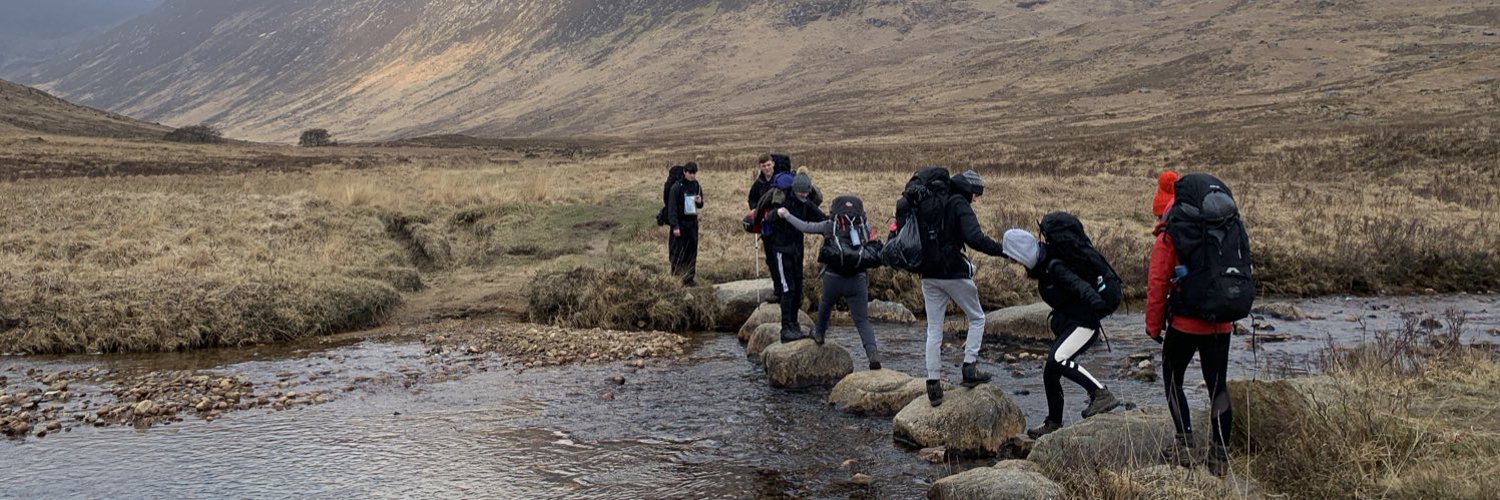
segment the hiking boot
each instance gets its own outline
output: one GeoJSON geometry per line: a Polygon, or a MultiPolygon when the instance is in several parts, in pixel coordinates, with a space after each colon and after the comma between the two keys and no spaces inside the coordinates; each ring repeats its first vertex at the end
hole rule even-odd
{"type": "Polygon", "coordinates": [[[869,361],[869,370],[881,370],[883,365],[878,361],[869,361]]]}
{"type": "Polygon", "coordinates": [[[1193,440],[1191,434],[1177,434],[1173,443],[1163,450],[1163,461],[1168,464],[1191,468],[1202,462],[1202,458],[1197,456],[1197,452],[1192,445],[1193,440]]]}
{"type": "Polygon", "coordinates": [[[977,363],[964,363],[962,366],[962,379],[961,384],[965,387],[971,388],[980,384],[989,382],[992,378],[992,374],[982,371],[978,369],[977,363]]]}
{"type": "Polygon", "coordinates": [[[788,343],[807,338],[807,336],[798,326],[783,326],[780,335],[780,339],[782,343],[788,343]]]}
{"type": "Polygon", "coordinates": [[[1208,454],[1206,464],[1209,471],[1214,475],[1218,477],[1223,477],[1228,476],[1230,463],[1227,451],[1223,446],[1215,444],[1211,448],[1208,454]]]}
{"type": "Polygon", "coordinates": [[[926,383],[928,399],[932,407],[936,407],[941,405],[943,401],[943,393],[942,382],[939,380],[928,380],[926,383]]]}
{"type": "Polygon", "coordinates": [[[867,357],[869,364],[869,370],[880,370],[882,367],[878,353],[871,351],[867,351],[867,357]]]}
{"type": "Polygon", "coordinates": [[[815,327],[812,332],[812,337],[816,344],[820,346],[824,344],[826,332],[821,330],[815,327]]]}
{"type": "Polygon", "coordinates": [[[1120,402],[1112,394],[1107,388],[1100,388],[1091,396],[1088,406],[1082,412],[1082,417],[1086,419],[1098,414],[1108,412],[1120,406],[1120,402]]]}
{"type": "Polygon", "coordinates": [[[1046,420],[1041,425],[1027,430],[1025,434],[1032,439],[1038,439],[1045,435],[1049,434],[1058,430],[1062,427],[1061,423],[1046,420]]]}

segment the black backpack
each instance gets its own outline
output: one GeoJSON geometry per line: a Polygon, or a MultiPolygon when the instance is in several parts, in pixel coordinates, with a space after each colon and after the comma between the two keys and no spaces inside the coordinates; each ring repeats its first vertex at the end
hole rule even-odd
{"type": "Polygon", "coordinates": [[[1054,212],[1044,216],[1039,225],[1040,230],[1047,243],[1048,256],[1059,260],[1082,279],[1092,284],[1106,304],[1108,311],[1100,316],[1100,319],[1116,311],[1123,300],[1124,294],[1123,282],[1106,258],[1094,247],[1081,222],[1074,216],[1066,212],[1054,212]]]}
{"type": "Polygon", "coordinates": [[[671,188],[678,182],[685,178],[684,172],[685,167],[680,165],[672,166],[669,170],[669,174],[664,184],[662,197],[663,201],[663,205],[658,214],[657,219],[658,226],[663,226],[668,224],[668,207],[671,202],[669,199],[671,188]]]}
{"type": "Polygon", "coordinates": [[[1206,174],[1191,174],[1181,178],[1176,184],[1176,202],[1167,215],[1165,231],[1171,238],[1181,266],[1185,268],[1186,274],[1177,273],[1176,286],[1169,299],[1171,314],[1216,323],[1233,322],[1249,316],[1256,294],[1249,239],[1230,188],[1216,177],[1206,174]]]}
{"type": "Polygon", "coordinates": [[[769,155],[774,163],[773,173],[788,172],[793,172],[792,165],[789,155],[782,153],[770,153],[769,155]]]}
{"type": "Polygon", "coordinates": [[[918,171],[907,184],[902,198],[898,203],[899,218],[897,231],[884,246],[881,257],[884,264],[899,269],[920,273],[925,264],[937,265],[941,255],[943,223],[945,216],[946,199],[950,192],[951,177],[949,171],[940,167],[929,167],[918,171]]]}
{"type": "Polygon", "coordinates": [[[861,198],[849,195],[842,195],[832,200],[831,217],[834,227],[832,236],[825,237],[817,259],[831,271],[844,276],[852,276],[882,264],[880,255],[883,245],[878,241],[873,240],[872,228],[867,218],[861,198]]]}

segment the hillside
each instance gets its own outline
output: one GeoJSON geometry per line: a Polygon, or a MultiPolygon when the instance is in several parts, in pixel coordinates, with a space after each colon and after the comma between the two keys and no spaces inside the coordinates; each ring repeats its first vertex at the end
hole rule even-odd
{"type": "Polygon", "coordinates": [[[0,134],[40,134],[87,137],[126,138],[159,138],[169,129],[164,126],[142,122],[124,116],[72,104],[39,90],[0,80],[0,134]]]}
{"type": "Polygon", "coordinates": [[[1004,135],[1070,133],[1106,127],[1330,125],[1352,121],[1388,121],[1500,110],[1500,6],[1464,0],[1067,0],[1008,2],[917,0],[671,0],[514,2],[333,0],[200,1],[172,0],[73,54],[44,66],[25,80],[81,103],[173,125],[216,122],[232,137],[289,143],[302,128],[324,127],[351,141],[450,133],[484,136],[628,136],[764,143],[870,140],[945,141],[1004,135]]]}

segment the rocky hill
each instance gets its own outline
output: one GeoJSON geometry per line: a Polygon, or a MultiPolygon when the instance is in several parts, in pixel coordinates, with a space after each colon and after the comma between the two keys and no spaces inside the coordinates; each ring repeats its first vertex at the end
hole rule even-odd
{"type": "Polygon", "coordinates": [[[126,138],[160,138],[169,129],[163,126],[142,122],[120,115],[72,104],[39,90],[0,80],[0,134],[40,134],[91,137],[126,138]]]}
{"type": "Polygon", "coordinates": [[[752,141],[945,140],[1023,133],[1066,133],[1103,127],[1214,126],[1276,126],[1404,119],[1500,109],[1500,8],[1491,3],[1456,0],[1042,0],[1023,1],[877,0],[575,0],[480,2],[466,0],[167,0],[161,7],[115,30],[89,46],[40,68],[25,80],[80,103],[174,125],[214,121],[232,137],[293,142],[302,128],[323,127],[350,141],[458,132],[476,136],[600,135],[752,141]]]}

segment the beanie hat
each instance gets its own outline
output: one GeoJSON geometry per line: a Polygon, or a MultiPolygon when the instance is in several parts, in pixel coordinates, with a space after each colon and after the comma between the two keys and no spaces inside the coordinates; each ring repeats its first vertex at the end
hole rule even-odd
{"type": "Polygon", "coordinates": [[[794,193],[811,193],[813,185],[811,177],[805,173],[798,173],[793,180],[791,187],[794,193]]]}
{"type": "Polygon", "coordinates": [[[981,175],[972,170],[967,170],[953,178],[955,186],[961,190],[976,196],[982,196],[985,189],[985,185],[981,175]]]}
{"type": "Polygon", "coordinates": [[[1024,265],[1028,270],[1035,267],[1039,258],[1040,250],[1037,238],[1029,232],[1018,229],[1011,229],[1004,233],[1002,246],[1004,255],[1024,265]]]}
{"type": "Polygon", "coordinates": [[[1163,173],[1158,179],[1158,190],[1153,203],[1153,214],[1159,218],[1163,217],[1170,208],[1175,197],[1175,185],[1180,177],[1178,173],[1169,170],[1163,173]]]}

